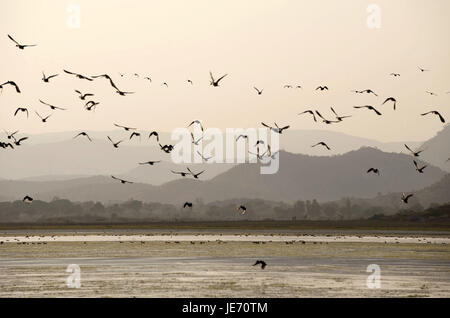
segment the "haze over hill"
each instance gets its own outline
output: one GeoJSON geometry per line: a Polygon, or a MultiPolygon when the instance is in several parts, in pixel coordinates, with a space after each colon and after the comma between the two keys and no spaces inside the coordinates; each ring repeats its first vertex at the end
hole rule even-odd
{"type": "MultiPolygon", "coordinates": [[[[185,165],[178,166],[171,163],[171,157],[160,150],[155,138],[148,139],[149,131],[140,131],[142,138],[129,139],[130,134],[120,130],[100,132],[88,132],[92,139],[92,143],[83,137],[73,138],[79,132],[67,132],[30,135],[23,145],[13,150],[3,150],[0,159],[0,177],[7,179],[19,179],[39,181],[61,180],[77,178],[83,176],[108,175],[112,174],[130,178],[134,181],[158,185],[178,178],[169,171],[183,169],[185,165]],[[149,160],[163,160],[162,165],[150,167],[139,167],[137,163],[149,160]],[[106,136],[110,136],[114,141],[125,140],[117,150],[112,147],[106,136]]],[[[322,130],[287,130],[280,138],[280,148],[292,153],[326,156],[340,154],[366,146],[374,147],[387,152],[406,152],[402,142],[385,143],[335,132],[322,130]],[[313,149],[311,145],[325,139],[332,150],[326,151],[318,147],[313,149]]],[[[208,165],[208,171],[203,178],[209,179],[231,168],[232,164],[219,164],[217,165],[208,165]]],[[[171,133],[160,133],[160,143],[171,143],[171,133]]],[[[407,142],[412,147],[417,147],[420,142],[407,142]]],[[[207,167],[199,164],[197,169],[201,170],[207,167]]]]}
{"type": "Polygon", "coordinates": [[[139,183],[123,185],[109,177],[101,176],[69,180],[48,182],[12,181],[0,180],[0,188],[4,189],[2,195],[9,199],[21,199],[26,194],[44,200],[50,200],[56,197],[65,198],[75,201],[99,201],[103,202],[124,201],[132,198],[146,202],[178,203],[200,199],[206,202],[239,198],[260,198],[268,200],[291,202],[298,200],[316,199],[323,202],[348,197],[371,198],[379,193],[404,192],[419,190],[440,180],[446,174],[440,169],[430,165],[422,175],[416,172],[410,155],[383,152],[372,148],[364,148],[341,155],[320,157],[280,152],[280,168],[278,173],[271,175],[261,175],[259,164],[240,164],[209,180],[196,180],[189,178],[171,181],[160,186],[155,186],[139,183]],[[369,167],[378,167],[381,172],[381,176],[365,173],[369,167]]]}

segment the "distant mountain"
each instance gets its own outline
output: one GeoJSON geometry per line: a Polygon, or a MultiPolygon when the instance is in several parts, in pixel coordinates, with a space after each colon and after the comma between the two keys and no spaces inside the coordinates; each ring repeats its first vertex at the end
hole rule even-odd
{"type": "Polygon", "coordinates": [[[450,161],[445,161],[450,158],[450,125],[446,125],[443,130],[437,133],[438,134],[424,143],[418,148],[422,149],[426,149],[420,155],[421,159],[434,165],[450,173],[450,161]]]}
{"type": "MultiPolygon", "coordinates": [[[[154,137],[148,140],[149,131],[141,131],[142,137],[129,140],[130,134],[122,130],[118,129],[111,131],[87,131],[94,141],[90,142],[84,137],[73,138],[78,132],[66,132],[29,135],[29,139],[22,146],[12,150],[1,150],[0,163],[0,177],[7,179],[43,181],[58,180],[65,180],[82,176],[108,175],[115,174],[131,178],[135,181],[157,185],[177,179],[175,175],[165,173],[164,169],[183,169],[185,165],[177,166],[171,163],[171,157],[161,152],[154,137]],[[149,167],[142,167],[137,163],[150,160],[163,160],[160,171],[157,166],[149,167]],[[110,136],[114,140],[125,140],[117,150],[112,147],[106,136],[110,136]]],[[[300,153],[310,155],[330,156],[345,153],[366,146],[374,147],[387,152],[398,152],[405,151],[403,143],[384,143],[373,140],[352,136],[337,132],[321,130],[287,130],[280,138],[280,148],[292,153],[300,153]],[[325,139],[332,150],[324,152],[320,147],[312,148],[311,145],[325,139]]],[[[229,169],[233,164],[208,165],[208,173],[204,175],[202,179],[209,179],[229,169]]],[[[171,137],[169,133],[160,132],[160,141],[165,144],[171,142],[171,137]]],[[[421,143],[413,142],[407,142],[412,147],[416,147],[421,143]]],[[[198,169],[204,169],[203,165],[198,165],[198,169]]]]}
{"type": "Polygon", "coordinates": [[[431,166],[427,167],[424,174],[416,173],[411,156],[404,154],[388,153],[372,148],[363,148],[343,155],[329,156],[312,156],[280,152],[280,168],[277,174],[261,176],[259,164],[240,164],[209,180],[203,181],[187,178],[171,181],[160,186],[154,186],[140,183],[123,185],[108,177],[94,177],[71,180],[48,182],[10,181],[0,181],[0,186],[4,196],[14,199],[22,198],[26,193],[43,200],[49,200],[55,197],[64,198],[74,201],[96,201],[107,202],[128,200],[132,198],[146,202],[177,203],[199,199],[207,202],[239,198],[274,200],[291,203],[297,200],[305,200],[316,199],[321,202],[335,200],[346,197],[371,198],[381,193],[417,191],[440,180],[445,174],[441,169],[431,166]],[[365,173],[371,166],[381,170],[381,176],[365,173]]]}

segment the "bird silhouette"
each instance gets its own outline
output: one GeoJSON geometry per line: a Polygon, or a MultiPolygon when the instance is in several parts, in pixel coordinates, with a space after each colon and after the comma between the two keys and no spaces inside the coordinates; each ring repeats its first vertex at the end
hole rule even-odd
{"type": "Polygon", "coordinates": [[[439,96],[435,93],[430,91],[427,91],[425,92],[432,96],[439,96]]]}
{"type": "Polygon", "coordinates": [[[154,131],[153,131],[149,134],[149,138],[152,138],[150,137],[155,136],[157,140],[158,143],[159,141],[159,136],[158,132],[154,131]]]}
{"type": "Polygon", "coordinates": [[[10,85],[15,87],[17,93],[21,93],[21,91],[18,85],[13,81],[8,81],[2,84],[0,84],[0,88],[1,92],[3,90],[3,86],[6,85],[10,85]]]}
{"type": "Polygon", "coordinates": [[[346,118],[352,117],[350,116],[352,115],[343,116],[339,116],[333,108],[334,107],[330,107],[333,113],[335,114],[336,118],[339,122],[346,118]]]}
{"type": "Polygon", "coordinates": [[[42,117],[36,110],[35,112],[39,118],[40,118],[43,123],[46,123],[49,117],[51,117],[51,114],[45,117],[42,117]]]}
{"type": "Polygon", "coordinates": [[[417,172],[422,173],[423,173],[423,170],[428,166],[426,165],[425,165],[421,167],[419,167],[417,162],[414,160],[413,161],[413,162],[415,166],[417,172]]]}
{"type": "Polygon", "coordinates": [[[121,128],[122,128],[126,131],[135,130],[138,128],[134,128],[125,126],[119,125],[115,123],[114,122],[114,126],[121,128]]]}
{"type": "Polygon", "coordinates": [[[402,200],[406,205],[408,202],[409,198],[413,196],[413,194],[409,194],[407,195],[404,193],[402,193],[401,201],[402,200]]]}
{"type": "Polygon", "coordinates": [[[129,138],[130,140],[135,136],[140,138],[141,136],[142,135],[138,132],[133,132],[130,136],[129,138]]]}
{"type": "Polygon", "coordinates": [[[418,67],[421,72],[429,71],[431,70],[425,69],[424,69],[418,66],[418,67]]]}
{"type": "Polygon", "coordinates": [[[122,141],[123,143],[123,140],[116,142],[114,142],[108,135],[107,137],[111,142],[112,143],[114,148],[118,148],[118,146],[122,141]]]}
{"type": "Polygon", "coordinates": [[[237,208],[237,212],[238,210],[242,215],[246,213],[247,212],[247,208],[243,205],[239,205],[237,208]]]}
{"type": "Polygon", "coordinates": [[[5,149],[9,147],[12,149],[14,149],[13,143],[12,145],[11,143],[0,142],[0,147],[4,149],[5,149]]]}
{"type": "Polygon", "coordinates": [[[260,265],[261,265],[261,269],[265,269],[265,268],[267,265],[265,261],[261,260],[257,260],[253,266],[260,265]]]}
{"type": "Polygon", "coordinates": [[[397,102],[395,98],[394,97],[390,97],[386,99],[382,104],[383,105],[387,102],[391,102],[389,101],[393,102],[393,108],[395,111],[396,107],[396,102],[397,102]]]}
{"type": "Polygon", "coordinates": [[[17,140],[13,137],[14,141],[14,143],[16,146],[20,146],[22,141],[24,141],[28,139],[28,137],[23,137],[17,140]]]}
{"type": "Polygon", "coordinates": [[[241,138],[246,139],[248,139],[248,135],[241,134],[236,138],[236,142],[237,141],[241,138]]]}
{"type": "Polygon", "coordinates": [[[63,108],[52,105],[45,102],[39,99],[39,102],[45,105],[50,107],[53,110],[66,110],[66,108],[63,108]]]}
{"type": "Polygon", "coordinates": [[[90,96],[94,96],[95,95],[90,93],[82,94],[79,90],[75,90],[75,93],[76,91],[79,95],[79,97],[81,100],[85,100],[86,98],[86,97],[90,96]]]}
{"type": "Polygon", "coordinates": [[[408,144],[404,144],[404,145],[406,148],[406,149],[410,151],[414,158],[415,157],[419,157],[420,153],[424,151],[425,150],[415,151],[411,150],[407,145],[408,144]]]}
{"type": "Polygon", "coordinates": [[[378,175],[380,175],[380,173],[379,169],[375,168],[371,168],[367,170],[367,174],[368,173],[372,172],[378,175]]]}
{"type": "Polygon", "coordinates": [[[214,78],[211,71],[209,72],[211,80],[210,82],[210,86],[211,85],[214,87],[218,87],[219,85],[219,83],[223,78],[227,76],[227,74],[226,74],[222,76],[216,80],[214,78]]]}
{"type": "Polygon", "coordinates": [[[26,201],[31,202],[33,201],[33,198],[27,195],[21,200],[24,202],[26,201]]]}
{"type": "Polygon", "coordinates": [[[190,202],[185,202],[183,206],[183,208],[189,207],[190,208],[194,207],[192,206],[194,205],[190,202]]]}
{"type": "Polygon", "coordinates": [[[13,139],[15,134],[17,134],[19,131],[18,130],[10,134],[10,133],[5,130],[4,131],[6,134],[8,139],[13,139]]]}
{"type": "Polygon", "coordinates": [[[195,179],[198,179],[198,176],[201,174],[205,172],[205,170],[202,171],[196,174],[192,172],[188,167],[187,169],[195,179]]]}
{"type": "Polygon", "coordinates": [[[326,147],[328,150],[331,150],[329,146],[324,142],[319,142],[316,144],[311,146],[311,147],[315,147],[319,145],[326,147]]]}
{"type": "Polygon", "coordinates": [[[285,85],[282,87],[287,88],[292,88],[292,85],[285,85]]]}
{"type": "Polygon", "coordinates": [[[357,109],[366,108],[370,110],[373,110],[377,115],[381,116],[382,114],[372,106],[368,105],[364,105],[366,106],[355,106],[353,107],[357,109]]]}
{"type": "Polygon", "coordinates": [[[48,83],[50,79],[59,75],[60,74],[49,75],[51,76],[46,77],[44,72],[42,72],[43,75],[42,80],[43,82],[48,83]]]}
{"type": "Polygon", "coordinates": [[[200,126],[202,132],[204,131],[204,127],[202,125],[200,120],[195,120],[191,122],[188,126],[189,127],[193,125],[194,124],[196,124],[200,126]]]}
{"type": "Polygon", "coordinates": [[[326,124],[330,124],[340,122],[338,121],[333,121],[325,119],[316,109],[316,113],[321,119],[322,117],[322,121],[326,124]]]}
{"type": "Polygon", "coordinates": [[[170,153],[173,150],[174,146],[172,145],[161,145],[159,142],[160,149],[166,153],[170,153]]]}
{"type": "Polygon", "coordinates": [[[443,123],[445,123],[445,120],[441,114],[437,111],[431,111],[427,112],[420,115],[423,116],[430,114],[433,114],[439,117],[440,121],[443,123]]]}
{"type": "Polygon", "coordinates": [[[88,138],[89,141],[92,142],[92,140],[89,135],[85,132],[80,132],[80,133],[73,137],[73,139],[74,139],[80,136],[84,136],[88,138]]]}
{"type": "Polygon", "coordinates": [[[290,127],[289,125],[287,126],[281,127],[281,128],[276,124],[278,123],[274,123],[274,125],[277,127],[272,127],[262,122],[261,123],[262,125],[277,133],[282,134],[282,132],[290,127]]]}
{"type": "Polygon", "coordinates": [[[391,73],[390,75],[394,77],[397,77],[401,75],[398,73],[391,73]]]}
{"type": "Polygon", "coordinates": [[[261,95],[263,91],[263,90],[264,89],[260,90],[256,87],[253,88],[257,91],[258,96],[259,95],[261,95]]]}
{"type": "Polygon", "coordinates": [[[308,113],[312,115],[315,122],[317,122],[317,119],[316,118],[313,110],[306,110],[300,113],[298,113],[298,115],[302,115],[303,114],[308,113]]]}
{"type": "Polygon", "coordinates": [[[36,44],[30,45],[24,45],[17,42],[12,36],[8,34],[8,37],[17,45],[15,46],[22,50],[27,47],[32,47],[36,46],[36,44]]]}
{"type": "Polygon", "coordinates": [[[133,182],[118,178],[112,175],[111,176],[112,178],[121,182],[121,184],[127,184],[125,183],[133,184],[133,182]]]}
{"type": "Polygon", "coordinates": [[[139,163],[139,165],[154,165],[156,163],[162,162],[160,161],[148,161],[146,162],[139,163]]]}
{"type": "Polygon", "coordinates": [[[203,138],[203,136],[196,140],[195,141],[194,135],[191,131],[192,144],[193,144],[197,146],[199,145],[199,143],[203,138]]]}
{"type": "Polygon", "coordinates": [[[16,116],[19,111],[22,112],[26,112],[27,116],[28,119],[29,115],[28,109],[23,107],[20,107],[16,109],[14,113],[14,116],[16,116]]]}
{"type": "Polygon", "coordinates": [[[89,81],[93,81],[93,79],[83,75],[69,71],[65,70],[64,68],[63,70],[64,72],[68,74],[73,75],[78,78],[81,79],[87,80],[89,81]]]}
{"type": "Polygon", "coordinates": [[[96,108],[96,106],[100,103],[98,102],[93,101],[89,101],[85,104],[84,109],[85,107],[88,111],[92,111],[91,110],[96,108]]]}
{"type": "Polygon", "coordinates": [[[180,176],[185,177],[191,173],[189,172],[179,172],[171,170],[172,173],[182,175],[180,176]]]}
{"type": "Polygon", "coordinates": [[[319,90],[321,91],[328,90],[330,89],[326,86],[319,86],[315,89],[316,91],[319,90]]]}

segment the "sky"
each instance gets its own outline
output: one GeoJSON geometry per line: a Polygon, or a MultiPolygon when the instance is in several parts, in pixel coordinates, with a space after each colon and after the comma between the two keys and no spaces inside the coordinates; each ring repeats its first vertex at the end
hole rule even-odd
{"type": "Polygon", "coordinates": [[[64,131],[111,130],[116,123],[144,129],[170,132],[179,127],[186,127],[192,120],[201,119],[205,127],[224,128],[261,127],[261,122],[288,125],[293,129],[325,129],[386,142],[395,141],[423,141],[435,135],[444,125],[434,116],[420,116],[424,111],[437,110],[450,121],[450,58],[450,2],[446,0],[382,0],[254,1],[231,0],[225,1],[198,0],[190,1],[121,1],[1,0],[0,8],[0,49],[2,53],[0,84],[12,79],[21,87],[21,95],[6,85],[0,97],[0,128],[33,134],[64,131]],[[308,115],[296,115],[307,109],[316,109],[332,120],[331,106],[339,113],[353,116],[341,123],[329,125],[314,122],[308,115]],[[127,96],[119,96],[104,78],[88,82],[63,73],[63,69],[89,76],[108,73],[121,90],[136,92],[127,96]],[[100,103],[94,113],[86,111],[74,89],[96,94],[92,99],[100,103]],[[372,3],[380,7],[379,28],[369,28],[367,21],[374,14],[367,9],[372,3]],[[209,86],[209,70],[217,77],[228,73],[218,87],[209,86]],[[384,114],[378,117],[371,111],[353,109],[354,105],[372,105],[384,114]],[[38,45],[21,51],[6,35],[11,35],[21,43],[38,45]],[[54,112],[39,103],[39,99],[68,109],[54,112]],[[28,107],[31,117],[12,115],[17,107],[28,107]],[[42,72],[59,75],[48,83],[41,82],[42,72]],[[397,111],[389,103],[381,105],[386,97],[397,98],[397,111]],[[33,111],[44,115],[53,114],[47,123],[42,123],[33,111]],[[369,89],[380,95],[356,94],[350,91],[369,89]],[[79,27],[73,24],[75,11],[70,8],[79,8],[79,27]],[[303,89],[285,89],[284,84],[301,85],[303,89]],[[328,85],[329,91],[319,92],[314,89],[320,85],[328,85]],[[262,96],[255,93],[254,86],[264,90],[262,96]],[[400,77],[389,76],[391,72],[400,73],[400,77]],[[417,66],[431,70],[422,73],[417,66]],[[438,96],[431,96],[425,91],[433,91],[438,96]],[[145,75],[151,77],[153,82],[144,80],[145,75]]]}

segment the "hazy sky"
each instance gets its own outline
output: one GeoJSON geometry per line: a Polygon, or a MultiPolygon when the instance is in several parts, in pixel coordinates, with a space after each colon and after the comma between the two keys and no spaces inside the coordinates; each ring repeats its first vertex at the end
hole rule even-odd
{"type": "Polygon", "coordinates": [[[153,129],[166,131],[185,126],[194,119],[201,119],[206,127],[259,127],[261,122],[287,124],[299,129],[328,129],[383,141],[426,140],[444,127],[436,117],[420,117],[420,113],[434,109],[450,120],[450,54],[450,0],[408,0],[364,1],[360,0],[284,1],[279,0],[251,1],[234,0],[220,1],[121,1],[1,0],[0,5],[0,50],[2,54],[0,81],[15,80],[23,90],[17,95],[11,87],[6,87],[0,97],[0,128],[35,133],[75,130],[112,130],[114,122],[148,130],[153,129]],[[309,116],[297,116],[303,109],[314,108],[331,118],[330,105],[343,114],[353,114],[351,118],[337,125],[314,123],[309,116]],[[105,79],[89,82],[77,79],[62,72],[63,68],[87,75],[110,74],[120,89],[137,93],[124,97],[117,95],[105,79]],[[28,120],[22,115],[13,118],[14,110],[21,105],[44,115],[52,113],[49,108],[39,103],[38,99],[70,109],[56,112],[44,125],[32,111],[28,120]],[[95,112],[87,112],[73,90],[95,93],[94,100],[101,103],[95,112]],[[381,7],[381,29],[371,29],[367,27],[368,7],[373,2],[381,7]],[[70,5],[80,6],[81,28],[70,28],[66,22],[71,14],[67,10],[70,5]],[[218,88],[209,87],[209,70],[216,75],[229,74],[218,88]],[[353,109],[354,104],[376,106],[384,115],[379,117],[370,111],[353,109]],[[7,37],[8,33],[22,43],[39,45],[19,51],[7,37]],[[61,74],[48,84],[41,82],[42,71],[61,74]],[[398,99],[397,111],[393,111],[391,104],[380,105],[390,95],[398,99]],[[380,96],[350,93],[353,89],[361,90],[372,88],[380,96]],[[283,89],[284,84],[301,85],[303,90],[283,89]],[[319,85],[327,85],[330,89],[327,93],[313,91],[319,85]],[[259,97],[252,86],[265,90],[259,97]],[[397,79],[388,75],[392,72],[401,73],[397,79]],[[428,96],[425,91],[434,91],[439,96],[428,96]],[[151,76],[153,83],[143,80],[143,76],[151,76]],[[418,66],[432,71],[419,73],[418,66]],[[187,83],[188,78],[194,82],[193,86],[187,83]],[[142,78],[133,77],[136,71],[142,78]],[[119,72],[127,74],[120,79],[119,72]],[[166,81],[170,87],[161,86],[166,81]]]}

